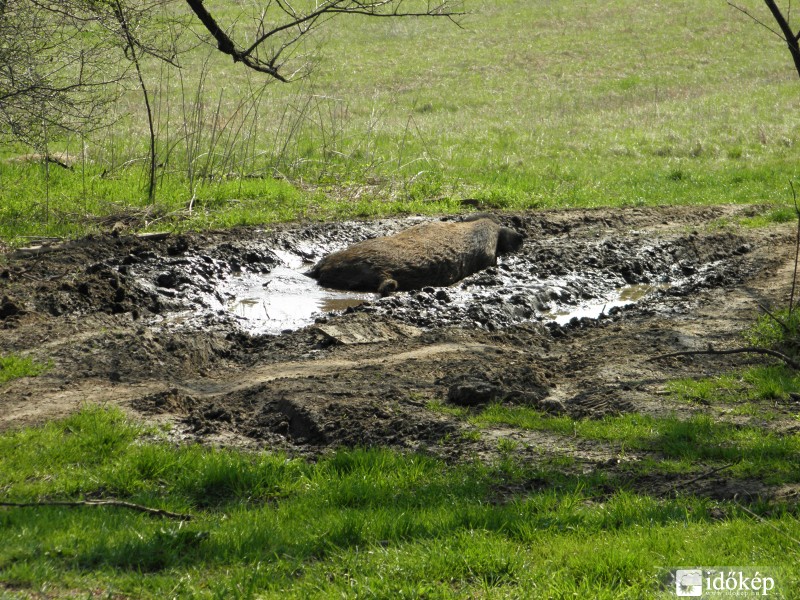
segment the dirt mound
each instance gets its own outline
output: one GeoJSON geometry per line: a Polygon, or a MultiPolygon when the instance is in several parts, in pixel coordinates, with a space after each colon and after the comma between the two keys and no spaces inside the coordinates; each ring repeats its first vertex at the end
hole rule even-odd
{"type": "Polygon", "coordinates": [[[417,449],[422,445],[433,445],[458,430],[458,426],[417,407],[396,404],[387,406],[383,400],[361,401],[343,401],[339,399],[322,403],[317,396],[286,399],[264,403],[246,431],[248,436],[261,439],[265,432],[281,434],[293,443],[321,446],[359,446],[363,447],[382,445],[413,449],[417,449]]]}
{"type": "Polygon", "coordinates": [[[186,427],[185,432],[196,438],[222,434],[247,437],[261,447],[302,449],[343,446],[369,446],[382,445],[413,449],[436,444],[459,429],[458,425],[422,409],[417,405],[406,403],[399,397],[387,405],[386,399],[361,400],[355,393],[332,389],[326,398],[307,393],[288,397],[272,385],[264,384],[233,393],[208,397],[195,397],[175,388],[135,400],[131,406],[146,415],[174,415],[186,427]]]}
{"type": "Polygon", "coordinates": [[[171,389],[151,394],[138,398],[131,402],[131,406],[142,413],[154,415],[161,414],[178,414],[183,415],[188,414],[196,407],[198,403],[196,399],[184,393],[176,387],[171,389]]]}

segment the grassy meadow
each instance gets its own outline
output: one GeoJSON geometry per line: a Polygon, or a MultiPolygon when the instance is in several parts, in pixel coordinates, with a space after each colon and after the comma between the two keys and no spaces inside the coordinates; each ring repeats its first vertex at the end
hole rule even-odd
{"type": "MultiPolygon", "coordinates": [[[[309,75],[287,86],[246,71],[204,45],[181,57],[182,70],[144,63],[157,125],[158,187],[153,205],[146,198],[147,126],[140,94],[132,83],[108,114],[113,125],[86,135],[50,139],[48,150],[72,166],[68,169],[28,156],[33,149],[0,144],[0,246],[23,245],[42,237],[77,236],[123,224],[134,230],[188,230],[291,221],[459,211],[465,197],[497,209],[737,203],[775,204],[775,219],[794,219],[789,183],[800,171],[800,83],[784,44],[722,0],[555,2],[548,0],[467,0],[471,13],[457,27],[446,20],[383,19],[335,21],[303,49],[315,65],[309,75]]],[[[800,514],[796,500],[800,440],[796,432],[770,431],[770,421],[785,415],[800,391],[800,377],[784,368],[758,367],[704,380],[676,380],[664,391],[681,406],[701,409],[691,419],[634,415],[588,420],[555,417],[527,408],[496,405],[471,410],[429,404],[464,421],[468,441],[499,425],[550,436],[567,446],[599,444],[624,467],[583,471],[570,456],[521,461],[518,440],[499,439],[497,457],[450,464],[426,455],[375,448],[338,450],[310,460],[266,452],[258,453],[171,443],[166,432],[134,422],[115,409],[87,408],[65,420],[0,434],[0,502],[46,505],[0,507],[0,599],[117,598],[673,598],[666,571],[681,566],[765,566],[785,598],[800,598],[800,514]],[[690,487],[654,491],[642,481],[684,481],[717,467],[734,481],[795,489],[795,496],[776,501],[720,500],[693,495],[690,487]],[[49,501],[115,499],[192,516],[176,521],[114,506],[46,506],[49,501]],[[710,405],[725,419],[702,415],[710,405]]],[[[0,355],[0,395],[15,378],[36,376],[50,367],[16,355],[0,355]]],[[[784,333],[765,320],[751,332],[756,342],[780,347],[784,333]]],[[[244,3],[205,2],[231,26],[244,3]]],[[[769,20],[762,2],[742,0],[755,14],[769,20]]]]}
{"type": "MultiPolygon", "coordinates": [[[[798,175],[798,80],[784,43],[721,0],[638,3],[627,0],[559,3],[497,0],[466,3],[471,12],[457,27],[445,19],[336,19],[303,49],[314,69],[292,85],[275,83],[235,65],[204,45],[182,56],[180,71],[155,63],[144,64],[157,126],[158,187],[155,205],[148,205],[146,188],[147,126],[140,93],[133,85],[109,111],[113,125],[88,136],[51,140],[49,150],[66,153],[73,169],[18,160],[31,149],[6,146],[0,152],[0,236],[76,235],[121,221],[139,229],[200,228],[304,219],[326,219],[459,210],[462,197],[478,198],[489,208],[585,207],[704,203],[785,203],[789,198],[788,181],[798,175]]],[[[241,8],[213,1],[209,4],[232,25],[241,8]]],[[[762,3],[753,2],[753,13],[770,19],[762,3]]]]}
{"type": "MultiPolygon", "coordinates": [[[[195,446],[176,447],[162,440],[162,432],[138,426],[114,410],[88,408],[65,420],[0,436],[0,479],[5,501],[26,502],[68,498],[117,498],[190,516],[191,520],[168,520],[117,507],[16,506],[0,510],[0,597],[192,598],[672,598],[668,569],[688,565],[764,565],[778,584],[771,597],[793,598],[800,585],[800,519],[789,505],[719,501],[680,494],[661,498],[645,495],[599,471],[585,475],[565,475],[563,465],[533,464],[516,459],[510,448],[493,464],[477,461],[454,466],[426,456],[375,449],[340,450],[313,462],[267,453],[249,454],[195,446]]],[[[674,438],[673,451],[693,453],[698,440],[674,438]]],[[[715,446],[720,440],[712,436],[699,445],[715,446]]],[[[641,470],[658,468],[649,462],[641,470]]]]}

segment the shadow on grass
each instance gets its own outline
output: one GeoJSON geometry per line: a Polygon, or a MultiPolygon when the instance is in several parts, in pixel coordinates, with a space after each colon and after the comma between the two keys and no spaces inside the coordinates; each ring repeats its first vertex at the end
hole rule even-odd
{"type": "Polygon", "coordinates": [[[800,482],[800,471],[797,467],[797,458],[800,454],[800,436],[794,433],[782,434],[757,427],[715,421],[712,417],[700,414],[683,421],[676,417],[658,418],[646,415],[630,414],[594,420],[588,419],[576,420],[566,417],[552,417],[529,408],[494,405],[471,417],[470,422],[476,425],[501,424],[532,430],[552,432],[608,444],[608,452],[612,455],[618,452],[632,451],[649,456],[648,470],[654,467],[660,460],[683,463],[685,471],[701,470],[710,464],[719,466],[724,463],[735,463],[725,474],[735,477],[759,479],[767,485],[778,485],[800,482]]]}
{"type": "MultiPolygon", "coordinates": [[[[105,569],[150,573],[269,561],[288,574],[299,565],[399,547],[429,552],[432,546],[473,538],[478,531],[487,554],[474,557],[473,571],[459,576],[500,583],[516,572],[514,565],[490,560],[489,548],[519,544],[535,546],[545,537],[554,544],[610,534],[637,537],[642,528],[714,527],[713,500],[687,495],[664,499],[636,492],[608,473],[573,474],[522,462],[511,452],[494,464],[477,462],[450,466],[432,457],[377,448],[339,450],[313,463],[278,455],[140,442],[141,428],[126,422],[119,412],[90,409],[59,424],[0,436],[0,480],[8,499],[63,498],[68,492],[95,497],[110,496],[181,512],[195,512],[196,518],[187,524],[159,520],[114,508],[70,509],[42,507],[0,511],[0,535],[11,542],[0,553],[0,565],[45,563],[67,569],[105,569]]],[[[726,460],[744,455],[747,461],[790,463],[795,443],[755,436],[754,432],[705,420],[682,422],[621,419],[585,424],[583,435],[600,439],[620,438],[662,454],[697,460],[726,460]]],[[[754,504],[750,508],[773,517],[788,514],[786,508],[754,504]]],[[[732,520],[745,517],[732,503],[726,510],[732,520]]],[[[449,555],[454,570],[461,559],[449,555]]]]}

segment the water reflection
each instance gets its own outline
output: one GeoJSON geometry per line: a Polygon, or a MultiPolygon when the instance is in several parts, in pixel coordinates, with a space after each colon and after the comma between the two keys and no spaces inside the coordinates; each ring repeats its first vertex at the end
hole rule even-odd
{"type": "Polygon", "coordinates": [[[263,333],[279,333],[285,330],[300,328],[312,323],[320,313],[345,310],[376,298],[377,294],[331,290],[319,286],[316,281],[304,275],[301,269],[278,266],[265,277],[240,282],[235,292],[235,298],[229,305],[229,310],[243,319],[247,328],[263,333]]]}
{"type": "Polygon", "coordinates": [[[552,320],[561,325],[567,324],[574,318],[582,318],[597,319],[613,308],[627,306],[638,302],[651,292],[658,289],[664,289],[669,286],[649,284],[633,284],[617,288],[608,298],[596,300],[584,305],[557,310],[545,315],[546,320],[552,320]]]}

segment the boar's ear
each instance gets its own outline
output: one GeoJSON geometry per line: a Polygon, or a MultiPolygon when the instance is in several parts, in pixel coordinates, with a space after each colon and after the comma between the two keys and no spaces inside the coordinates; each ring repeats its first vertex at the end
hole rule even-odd
{"type": "Polygon", "coordinates": [[[498,233],[498,239],[496,253],[499,254],[504,254],[518,250],[522,247],[525,236],[522,234],[509,228],[501,227],[498,233]]]}
{"type": "Polygon", "coordinates": [[[387,278],[382,281],[378,287],[378,293],[382,296],[386,296],[398,289],[398,284],[396,280],[389,278],[387,278]]]}

